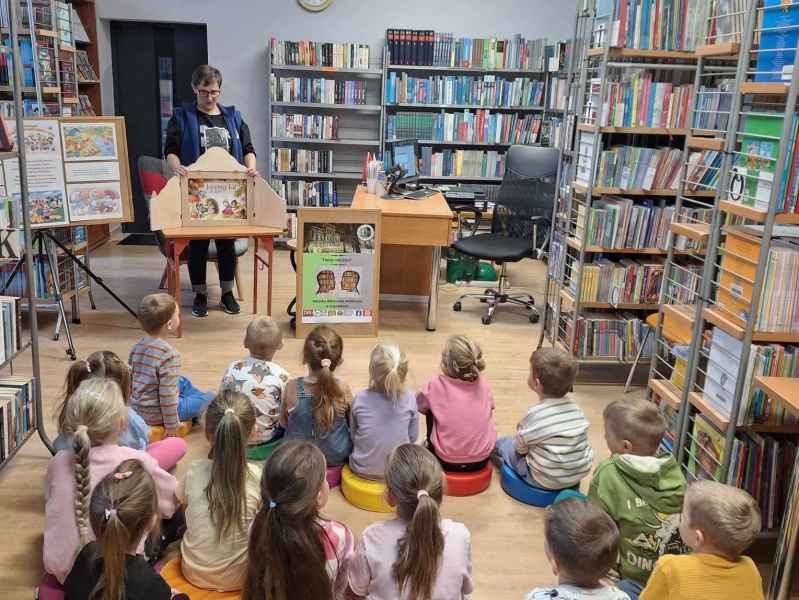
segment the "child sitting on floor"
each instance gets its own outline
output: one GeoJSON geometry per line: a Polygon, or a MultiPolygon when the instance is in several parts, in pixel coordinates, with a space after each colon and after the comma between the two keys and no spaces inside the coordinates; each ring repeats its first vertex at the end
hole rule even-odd
{"type": "Polygon", "coordinates": [[[65,600],[84,600],[91,597],[100,600],[116,600],[123,597],[129,600],[189,600],[185,594],[173,594],[169,586],[138,551],[140,541],[156,527],[158,520],[158,503],[156,487],[152,477],[142,463],[133,458],[122,462],[97,484],[88,503],[88,518],[97,540],[86,544],[79,553],[64,585],[65,600]]]}
{"type": "Polygon", "coordinates": [[[442,351],[441,366],[442,373],[432,378],[416,395],[418,411],[426,415],[427,431],[427,447],[438,459],[444,470],[465,472],[478,471],[486,466],[496,442],[496,429],[492,419],[495,402],[487,381],[481,376],[485,363],[480,346],[466,335],[456,335],[448,338],[442,351]]]}
{"type": "Polygon", "coordinates": [[[603,508],[617,524],[621,535],[619,561],[616,570],[620,579],[619,587],[634,599],[638,597],[659,557],[665,554],[678,554],[683,551],[678,531],[685,487],[685,479],[672,453],[657,456],[660,442],[667,426],[665,420],[653,403],[645,400],[616,400],[607,406],[603,412],[605,436],[611,456],[597,467],[590,485],[589,498],[603,508]],[[643,539],[655,542],[644,544],[639,542],[643,539]]]}
{"type": "Polygon", "coordinates": [[[711,481],[699,481],[687,487],[680,526],[680,533],[684,542],[694,553],[689,555],[665,555],[659,559],[640,597],[641,600],[725,600],[733,598],[745,598],[749,600],[760,600],[764,598],[761,576],[752,559],[741,555],[754,541],[761,528],[760,512],[754,499],[743,490],[711,481]]]}
{"type": "Polygon", "coordinates": [[[351,531],[340,522],[325,519],[319,515],[327,503],[330,491],[326,476],[326,465],[323,453],[311,443],[298,441],[285,441],[272,453],[265,464],[261,481],[261,507],[252,526],[249,538],[247,575],[242,595],[242,600],[287,599],[341,599],[346,589],[346,566],[354,550],[354,537],[351,531]]]}
{"type": "MultiPolygon", "coordinates": [[[[115,470],[119,463],[128,459],[138,459],[155,482],[159,516],[170,518],[178,507],[175,497],[176,479],[158,466],[155,459],[146,453],[116,444],[120,434],[125,427],[126,408],[123,402],[122,393],[116,382],[102,378],[90,378],[80,384],[68,402],[62,430],[73,439],[73,448],[57,452],[48,465],[45,486],[45,524],[43,549],[45,570],[63,582],[70,571],[77,554],[83,545],[94,539],[94,533],[89,526],[89,503],[93,485],[115,470]]],[[[143,552],[143,540],[137,551],[143,552]]]]}
{"type": "Polygon", "coordinates": [[[167,438],[153,444],[149,444],[149,427],[133,408],[129,405],[131,386],[130,366],[120,360],[115,353],[108,351],[99,351],[92,354],[84,360],[74,362],[68,371],[65,386],[64,400],[58,410],[58,435],[54,442],[55,451],[72,448],[72,437],[64,432],[64,423],[69,399],[82,381],[93,377],[109,378],[117,382],[122,391],[124,401],[127,407],[127,426],[119,438],[119,445],[146,451],[157,460],[162,469],[170,471],[186,453],[187,447],[185,440],[178,438],[167,438]]]}
{"type": "Polygon", "coordinates": [[[307,335],[303,347],[303,361],[308,367],[308,375],[291,380],[287,385],[285,398],[281,408],[280,425],[286,429],[285,439],[298,439],[310,441],[321,450],[329,466],[341,466],[345,464],[352,450],[348,419],[352,396],[349,386],[333,374],[342,361],[343,339],[332,329],[323,325],[316,327],[307,335]]]}
{"type": "Polygon", "coordinates": [[[558,585],[554,588],[536,588],[526,596],[526,600],[550,600],[557,597],[566,600],[629,600],[628,596],[616,587],[603,585],[602,581],[615,563],[618,551],[619,531],[609,516],[598,507],[582,499],[572,497],[557,502],[548,508],[545,520],[545,537],[544,550],[553,572],[558,577],[558,585]]]}
{"type": "Polygon", "coordinates": [[[191,420],[200,416],[205,406],[214,395],[201,392],[195,388],[188,379],[180,375],[180,355],[166,340],[169,334],[177,330],[180,322],[180,311],[173,297],[163,293],[145,295],[140,304],[138,317],[145,335],[135,344],[130,353],[129,361],[132,371],[132,405],[148,425],[165,427],[165,437],[177,436],[181,421],[191,420]]]}
{"type": "Polygon", "coordinates": [[[580,407],[567,396],[576,377],[577,363],[567,354],[551,348],[544,348],[534,351],[530,359],[530,372],[527,385],[538,397],[539,403],[530,407],[518,425],[515,437],[501,437],[497,442],[497,459],[503,461],[525,482],[542,489],[557,490],[578,486],[583,477],[589,473],[592,466],[593,452],[587,434],[589,424],[580,407]]]}
{"type": "Polygon", "coordinates": [[[349,567],[349,583],[351,591],[358,596],[386,599],[415,598],[454,599],[463,598],[474,591],[471,570],[470,533],[463,524],[439,517],[443,493],[443,473],[435,457],[420,445],[402,444],[391,453],[385,473],[385,478],[389,503],[396,507],[397,518],[377,523],[366,528],[349,567]]]}
{"type": "Polygon", "coordinates": [[[370,479],[383,479],[387,459],[393,449],[403,443],[415,443],[418,436],[418,415],[416,402],[413,393],[406,389],[404,384],[408,369],[408,359],[396,344],[378,344],[371,353],[369,369],[370,377],[369,388],[355,395],[350,413],[350,426],[353,443],[353,450],[349,460],[350,467],[355,474],[370,479]]]}
{"type": "Polygon", "coordinates": [[[265,450],[272,448],[267,445],[283,436],[284,431],[279,424],[280,407],[289,375],[287,371],[272,361],[274,355],[283,345],[282,333],[273,320],[267,317],[256,317],[248,324],[244,340],[244,346],[249,352],[249,357],[230,363],[220,385],[220,392],[230,390],[242,393],[251,401],[256,412],[256,421],[252,436],[249,442],[248,457],[252,460],[262,460],[266,459],[265,450]]]}
{"type": "Polygon", "coordinates": [[[181,562],[183,574],[188,581],[198,587],[220,591],[241,590],[246,571],[248,532],[259,506],[260,496],[259,486],[262,469],[255,463],[247,463],[246,445],[256,421],[254,406],[245,395],[229,390],[218,394],[207,407],[204,418],[206,437],[212,446],[208,458],[193,461],[178,488],[177,495],[184,508],[186,519],[186,531],[181,542],[181,562]]]}

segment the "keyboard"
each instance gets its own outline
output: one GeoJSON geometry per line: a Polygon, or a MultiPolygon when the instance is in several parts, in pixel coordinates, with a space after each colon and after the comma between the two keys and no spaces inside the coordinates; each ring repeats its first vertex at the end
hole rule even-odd
{"type": "Polygon", "coordinates": [[[454,190],[450,190],[444,193],[446,200],[475,200],[475,192],[471,191],[454,190]]]}

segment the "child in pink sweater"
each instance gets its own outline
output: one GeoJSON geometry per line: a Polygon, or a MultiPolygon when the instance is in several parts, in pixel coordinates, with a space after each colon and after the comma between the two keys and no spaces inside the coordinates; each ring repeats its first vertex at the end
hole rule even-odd
{"type": "Polygon", "coordinates": [[[446,471],[476,472],[486,466],[496,441],[496,429],[492,419],[495,402],[488,384],[480,374],[486,366],[479,345],[467,336],[456,335],[448,338],[442,353],[441,367],[442,373],[432,378],[416,395],[418,411],[426,415],[427,427],[427,447],[432,451],[446,471]]]}
{"type": "MultiPolygon", "coordinates": [[[[45,487],[45,524],[43,554],[45,570],[63,583],[72,567],[79,550],[96,537],[89,523],[89,501],[93,488],[123,461],[130,459],[138,460],[153,478],[157,494],[159,516],[163,518],[171,518],[177,507],[175,492],[177,480],[158,466],[157,460],[145,452],[117,445],[119,434],[125,429],[127,409],[124,404],[121,390],[115,381],[97,377],[82,382],[70,398],[64,411],[63,432],[72,437],[72,448],[57,452],[48,466],[45,487]]],[[[143,553],[143,538],[137,552],[143,553]]]]}

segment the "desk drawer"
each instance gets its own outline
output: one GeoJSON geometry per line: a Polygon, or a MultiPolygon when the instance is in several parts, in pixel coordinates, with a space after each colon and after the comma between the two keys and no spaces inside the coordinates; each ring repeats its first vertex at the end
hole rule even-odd
{"type": "Polygon", "coordinates": [[[450,242],[449,237],[450,219],[438,219],[398,216],[392,216],[382,215],[382,244],[421,246],[448,246],[450,242]]]}

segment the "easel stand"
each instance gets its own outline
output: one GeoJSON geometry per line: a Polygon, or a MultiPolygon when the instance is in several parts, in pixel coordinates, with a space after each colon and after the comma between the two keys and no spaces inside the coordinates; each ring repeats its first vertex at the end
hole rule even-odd
{"type": "MultiPolygon", "coordinates": [[[[46,259],[52,279],[54,301],[58,308],[58,316],[53,338],[58,341],[62,325],[67,337],[68,347],[65,352],[72,361],[78,357],[66,314],[63,295],[60,287],[56,248],[60,249],[69,260],[81,269],[95,282],[107,292],[136,319],[136,314],[118,295],[105,284],[102,278],[98,276],[54,235],[52,229],[38,229],[33,232],[33,240],[31,248],[37,247],[40,260],[46,259]]],[[[72,323],[80,324],[79,302],[77,281],[75,281],[75,290],[72,299],[72,323]]],[[[2,292],[12,283],[25,261],[24,253],[17,262],[2,292]]],[[[89,297],[92,310],[97,310],[90,287],[89,297]]],[[[28,274],[29,277],[34,276],[33,272],[28,274]]]]}

